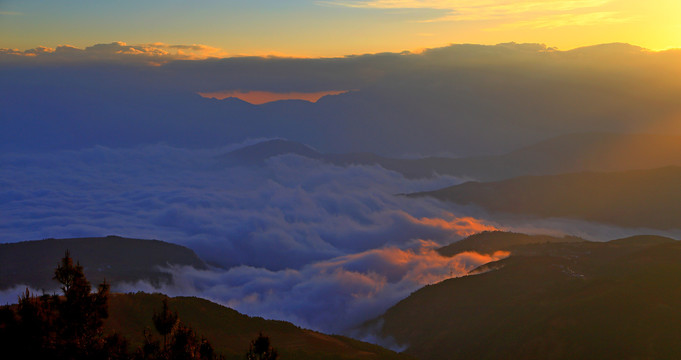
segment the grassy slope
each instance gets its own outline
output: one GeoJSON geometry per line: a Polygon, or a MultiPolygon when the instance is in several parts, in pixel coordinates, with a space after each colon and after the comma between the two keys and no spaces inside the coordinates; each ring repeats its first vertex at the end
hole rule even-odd
{"type": "MultiPolygon", "coordinates": [[[[244,315],[233,310],[200,298],[184,297],[176,297],[169,300],[170,308],[178,312],[180,320],[192,327],[199,334],[209,339],[218,352],[222,353],[228,358],[241,359],[248,350],[249,344],[261,331],[270,337],[273,345],[279,352],[282,359],[409,359],[407,355],[401,355],[377,346],[340,336],[331,336],[299,328],[288,322],[268,320],[244,315]]],[[[113,294],[110,303],[110,317],[106,324],[107,331],[114,331],[123,334],[133,340],[133,345],[141,343],[144,327],[153,328],[151,319],[154,311],[160,311],[163,295],[138,293],[136,294],[113,294]]]]}

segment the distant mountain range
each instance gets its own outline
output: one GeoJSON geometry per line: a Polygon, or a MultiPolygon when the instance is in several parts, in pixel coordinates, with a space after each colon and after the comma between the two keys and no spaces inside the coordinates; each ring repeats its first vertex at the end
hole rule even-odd
{"type": "Polygon", "coordinates": [[[281,137],[308,144],[327,153],[369,152],[386,156],[450,153],[465,156],[502,153],[536,141],[563,134],[614,130],[637,132],[679,133],[675,120],[681,110],[681,89],[678,85],[680,56],[676,51],[652,52],[627,44],[602,44],[563,52],[539,44],[508,43],[493,45],[459,44],[412,53],[384,53],[321,59],[277,57],[237,57],[196,61],[175,61],[159,66],[102,62],[88,63],[41,63],[40,58],[22,57],[19,63],[3,62],[0,73],[0,152],[26,152],[89,148],[97,145],[112,148],[141,146],[160,143],[183,148],[214,148],[254,138],[281,137]],[[317,103],[289,100],[255,106],[235,99],[205,99],[197,93],[237,90],[312,92],[335,90],[354,90],[340,95],[322,97],[317,103]]]}
{"type": "Polygon", "coordinates": [[[220,159],[225,165],[262,165],[266,159],[277,155],[294,154],[341,166],[353,165],[379,165],[387,169],[399,172],[407,177],[414,178],[432,177],[436,174],[449,175],[485,181],[499,180],[526,175],[537,175],[556,174],[583,171],[617,171],[653,168],[672,165],[681,165],[681,136],[669,135],[593,133],[581,133],[555,137],[502,155],[464,158],[430,157],[411,159],[390,158],[368,153],[325,154],[301,143],[279,139],[262,142],[223,155],[220,159]]]}
{"type": "Polygon", "coordinates": [[[419,193],[410,196],[429,196],[442,200],[463,204],[474,204],[493,212],[532,215],[542,217],[565,217],[599,222],[628,227],[646,227],[658,229],[681,229],[681,167],[675,167],[607,173],[585,172],[559,175],[527,176],[494,182],[469,182],[435,191],[419,193]]]}
{"type": "MultiPolygon", "coordinates": [[[[408,360],[413,358],[407,355],[402,355],[375,345],[336,335],[328,335],[300,328],[288,322],[271,320],[243,315],[234,310],[203,299],[191,297],[175,297],[168,300],[171,309],[178,312],[180,320],[194,329],[199,336],[205,336],[219,353],[223,354],[228,359],[244,359],[251,341],[261,332],[270,337],[271,343],[278,351],[281,359],[319,360],[326,359],[408,360]]],[[[113,294],[110,300],[109,317],[105,324],[105,331],[119,333],[130,339],[134,348],[143,342],[144,327],[153,329],[152,314],[161,310],[162,299],[166,297],[161,294],[135,293],[137,294],[113,294]]]]}
{"type": "Polygon", "coordinates": [[[58,286],[52,279],[56,265],[68,249],[72,258],[79,261],[92,284],[98,284],[105,279],[111,284],[122,282],[134,282],[144,280],[154,284],[171,281],[170,275],[159,270],[160,267],[166,267],[170,265],[189,266],[199,269],[206,269],[208,265],[191,250],[182,246],[157,240],[148,240],[132,239],[114,236],[96,238],[47,239],[14,243],[0,244],[0,289],[5,289],[17,285],[25,285],[39,289],[52,290],[58,286]]]}
{"type": "MultiPolygon", "coordinates": [[[[498,242],[505,237],[513,245],[512,256],[470,272],[476,274],[452,279],[421,288],[366,326],[382,325],[382,335],[391,337],[407,347],[406,353],[424,360],[443,359],[632,359],[638,358],[665,359],[676,358],[681,352],[681,288],[677,285],[681,274],[681,243],[673,239],[655,236],[640,236],[603,243],[581,241],[528,243],[520,246],[521,235],[509,233],[495,233],[483,237],[498,242]]],[[[495,249],[509,248],[501,243],[495,249]]]]}

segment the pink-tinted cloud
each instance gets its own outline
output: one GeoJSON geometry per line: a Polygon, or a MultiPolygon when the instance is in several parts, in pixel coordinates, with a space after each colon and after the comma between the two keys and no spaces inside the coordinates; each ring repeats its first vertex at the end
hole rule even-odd
{"type": "Polygon", "coordinates": [[[338,95],[348,92],[348,90],[337,90],[313,92],[278,92],[256,91],[226,90],[228,91],[206,92],[199,92],[199,95],[206,98],[212,98],[221,100],[232,97],[248,102],[252,104],[259,105],[275,101],[284,100],[303,100],[315,103],[323,96],[332,95],[338,95]]]}
{"type": "MultiPolygon", "coordinates": [[[[425,285],[468,274],[470,270],[489,262],[499,260],[509,256],[509,252],[497,252],[493,254],[482,254],[467,252],[450,257],[443,257],[433,250],[431,241],[421,241],[413,248],[389,247],[369,250],[314,263],[297,270],[289,269],[276,271],[246,266],[235,267],[228,270],[216,270],[204,271],[186,267],[170,269],[175,283],[159,290],[172,295],[191,295],[204,297],[226,305],[247,314],[290,321],[301,326],[334,333],[343,332],[379,315],[412,292],[425,285]]],[[[159,291],[147,284],[140,283],[123,286],[117,290],[128,291],[140,290],[159,291]]]]}
{"type": "Polygon", "coordinates": [[[506,251],[498,251],[492,254],[480,254],[476,252],[464,252],[451,257],[444,257],[435,251],[435,243],[427,240],[420,240],[416,248],[410,249],[404,249],[392,247],[373,249],[358,253],[339,257],[312,265],[321,272],[329,272],[335,269],[343,269],[351,272],[366,273],[377,273],[387,278],[389,282],[407,280],[420,285],[432,284],[446,279],[465,275],[474,268],[486,263],[503,259],[511,254],[506,251]]]}
{"type": "Polygon", "coordinates": [[[482,220],[471,217],[458,217],[450,213],[444,213],[445,218],[429,218],[427,217],[417,218],[405,213],[409,220],[417,224],[424,225],[446,230],[450,230],[460,236],[467,236],[484,231],[494,231],[499,229],[492,225],[486,223],[482,220]]]}

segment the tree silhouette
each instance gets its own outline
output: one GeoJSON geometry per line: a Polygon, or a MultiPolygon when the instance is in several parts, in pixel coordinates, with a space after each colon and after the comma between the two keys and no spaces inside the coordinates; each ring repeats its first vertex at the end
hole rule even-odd
{"type": "Polygon", "coordinates": [[[200,360],[206,360],[215,359],[216,355],[213,347],[210,343],[206,338],[202,337],[199,347],[200,360]]]}
{"type": "Polygon", "coordinates": [[[163,302],[163,306],[160,314],[155,311],[152,317],[153,322],[156,329],[163,338],[163,347],[166,351],[168,347],[168,341],[167,337],[174,329],[178,322],[178,317],[177,312],[174,313],[170,311],[168,304],[168,299],[164,297],[163,302]]]}
{"type": "Polygon", "coordinates": [[[114,360],[132,359],[159,360],[175,360],[196,359],[203,360],[224,359],[216,354],[212,346],[205,338],[198,339],[194,330],[180,322],[177,313],[170,310],[167,297],[163,301],[163,306],[160,312],[154,312],[152,318],[155,328],[163,337],[163,345],[153,337],[150,330],[145,330],[145,342],[132,357],[128,350],[129,344],[126,338],[117,334],[105,336],[103,332],[103,324],[108,315],[109,285],[105,282],[99,285],[98,290],[92,294],[90,283],[84,275],[82,265],[73,263],[68,250],[65,256],[57,266],[54,277],[61,285],[63,296],[45,294],[40,296],[32,295],[28,289],[19,298],[19,304],[12,306],[0,306],[0,353],[3,359],[114,360]]]}
{"type": "Polygon", "coordinates": [[[270,344],[270,339],[261,332],[260,332],[258,337],[251,342],[250,348],[246,356],[247,360],[274,360],[278,359],[278,354],[276,350],[270,344]]]}
{"type": "Polygon", "coordinates": [[[56,303],[59,316],[57,320],[57,327],[62,349],[69,353],[77,354],[84,351],[84,356],[90,352],[85,349],[95,348],[102,339],[102,330],[103,322],[108,316],[108,306],[109,286],[105,281],[100,284],[96,293],[91,293],[91,286],[84,274],[82,266],[78,263],[74,266],[68,250],[56,269],[54,279],[61,283],[65,299],[56,303]]]}
{"type": "Polygon", "coordinates": [[[76,282],[83,286],[83,280],[87,281],[84,275],[82,265],[81,267],[79,263],[75,266],[73,265],[73,261],[68,250],[66,250],[64,259],[62,257],[61,263],[57,265],[53,279],[58,281],[62,285],[61,288],[64,293],[67,293],[76,282]]]}
{"type": "Polygon", "coordinates": [[[83,272],[83,268],[78,264],[74,265],[68,251],[56,269],[54,278],[61,284],[63,296],[49,295],[36,296],[31,294],[28,289],[20,297],[15,311],[8,307],[0,312],[0,338],[2,338],[2,348],[11,354],[15,354],[22,358],[79,359],[111,359],[127,357],[127,340],[117,335],[103,336],[103,322],[108,316],[108,307],[109,285],[105,282],[100,284],[97,292],[91,294],[91,287],[83,272]]]}
{"type": "Polygon", "coordinates": [[[169,307],[168,302],[168,298],[164,298],[162,304],[162,308],[160,312],[154,312],[152,319],[155,327],[159,334],[163,336],[163,344],[156,340],[149,330],[145,331],[145,340],[143,345],[137,351],[135,358],[142,360],[162,359],[167,360],[187,360],[191,359],[204,360],[224,359],[223,357],[216,354],[211,344],[204,338],[198,339],[196,334],[193,329],[183,324],[179,319],[177,312],[172,312],[169,307]]]}
{"type": "Polygon", "coordinates": [[[199,343],[196,338],[194,331],[190,328],[181,324],[180,324],[173,333],[173,337],[169,353],[170,353],[170,359],[175,360],[187,360],[194,359],[198,353],[199,347],[199,343]]]}

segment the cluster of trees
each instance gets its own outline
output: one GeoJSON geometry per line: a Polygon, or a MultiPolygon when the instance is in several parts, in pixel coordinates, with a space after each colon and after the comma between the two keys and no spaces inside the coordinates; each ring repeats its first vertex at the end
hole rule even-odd
{"type": "MultiPolygon", "coordinates": [[[[119,334],[105,334],[103,330],[104,321],[108,316],[109,285],[105,282],[99,285],[96,292],[92,292],[91,284],[84,275],[82,266],[74,264],[68,252],[56,268],[54,279],[60,283],[63,295],[48,295],[36,296],[31,294],[28,289],[20,296],[18,305],[0,306],[0,348],[5,359],[59,359],[78,360],[82,359],[107,360],[130,359],[151,360],[161,359],[166,360],[204,360],[223,359],[221,355],[216,354],[210,342],[204,337],[199,338],[193,329],[185,325],[180,321],[177,313],[170,310],[166,298],[160,312],[155,312],[153,316],[154,327],[160,336],[160,340],[148,329],[144,332],[144,344],[131,353],[129,341],[119,334]]],[[[261,334],[252,342],[250,349],[246,356],[247,360],[274,360],[278,358],[277,352],[270,345],[269,338],[261,334]]]]}

